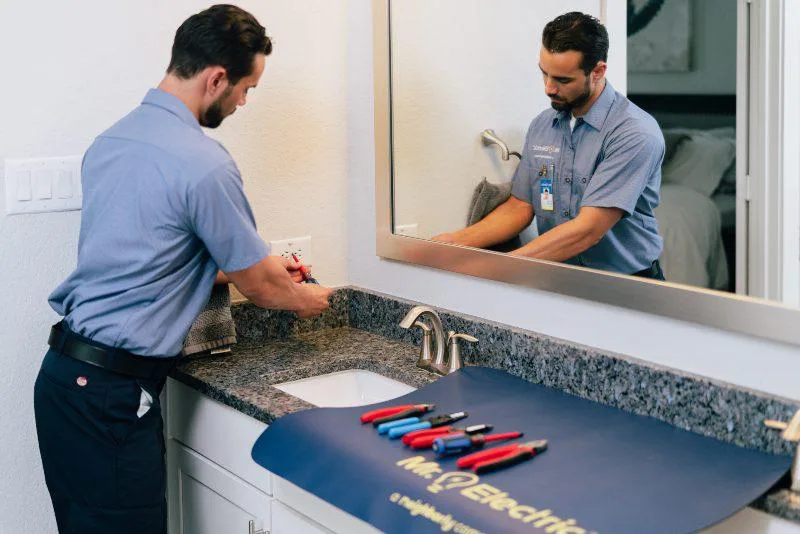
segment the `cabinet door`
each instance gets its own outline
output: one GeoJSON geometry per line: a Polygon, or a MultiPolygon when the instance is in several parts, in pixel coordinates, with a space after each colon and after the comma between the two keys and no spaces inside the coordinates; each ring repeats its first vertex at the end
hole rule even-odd
{"type": "Polygon", "coordinates": [[[273,501],[272,516],[272,529],[271,534],[329,534],[332,532],[299,513],[276,500],[277,501],[273,501]]]}
{"type": "Polygon", "coordinates": [[[168,440],[169,469],[169,518],[170,534],[250,534],[250,522],[254,521],[255,531],[269,532],[270,528],[270,497],[202,456],[174,440],[168,440]]]}

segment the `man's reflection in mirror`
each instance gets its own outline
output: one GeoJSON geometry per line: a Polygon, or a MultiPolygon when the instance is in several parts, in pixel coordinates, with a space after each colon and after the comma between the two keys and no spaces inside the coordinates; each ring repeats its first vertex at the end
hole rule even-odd
{"type": "Polygon", "coordinates": [[[664,276],[658,261],[663,245],[654,211],[659,202],[662,162],[665,150],[664,139],[658,124],[652,117],[615,90],[606,79],[609,38],[605,27],[594,17],[578,12],[571,12],[560,16],[547,24],[543,32],[538,66],[552,109],[545,110],[533,120],[527,133],[521,161],[513,177],[510,197],[480,221],[460,230],[435,236],[433,240],[483,248],[497,246],[513,239],[536,218],[539,237],[509,252],[515,255],[561,262],[621,273],[663,280],[664,276]]]}

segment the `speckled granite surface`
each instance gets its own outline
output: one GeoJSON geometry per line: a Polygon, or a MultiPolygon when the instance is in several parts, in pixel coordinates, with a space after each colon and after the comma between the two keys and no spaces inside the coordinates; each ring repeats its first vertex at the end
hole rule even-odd
{"type": "MultiPolygon", "coordinates": [[[[174,371],[173,376],[209,396],[266,423],[288,413],[312,407],[308,404],[269,385],[352,368],[371,370],[419,388],[437,377],[414,366],[421,336],[417,329],[406,331],[396,325],[415,303],[356,288],[345,288],[336,292],[329,312],[315,320],[298,320],[291,314],[261,310],[247,303],[233,308],[239,342],[231,354],[188,361],[174,371]]],[[[788,420],[800,406],[788,400],[664,368],[641,361],[460,314],[440,311],[445,329],[472,334],[480,340],[477,345],[461,344],[465,363],[502,369],[519,377],[627,411],[660,419],[681,428],[750,448],[781,454],[791,454],[792,446],[782,441],[778,432],[768,431],[761,423],[765,418],[788,420]]],[[[800,499],[786,490],[777,490],[753,505],[778,516],[800,521],[800,499]]]]}
{"type": "Polygon", "coordinates": [[[301,333],[288,339],[281,339],[268,342],[248,342],[235,345],[231,354],[205,357],[187,361],[173,371],[172,376],[213,398],[265,423],[269,423],[282,415],[314,407],[308,403],[272,387],[273,384],[349,369],[365,369],[396,379],[415,387],[420,387],[435,380],[437,376],[416,367],[417,351],[413,346],[371,333],[347,327],[339,327],[301,333]]]}

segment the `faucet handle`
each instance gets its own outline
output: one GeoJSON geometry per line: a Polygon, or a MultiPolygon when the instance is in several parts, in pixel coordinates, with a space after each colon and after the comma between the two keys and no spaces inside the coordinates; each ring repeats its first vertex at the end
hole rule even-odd
{"type": "Polygon", "coordinates": [[[478,339],[472,336],[465,334],[458,334],[453,331],[450,331],[448,337],[448,349],[449,359],[445,370],[447,374],[454,372],[463,366],[460,353],[459,339],[463,339],[468,342],[474,343],[478,342],[478,339]]]}
{"type": "Polygon", "coordinates": [[[800,442],[800,411],[799,409],[788,423],[775,420],[764,420],[764,424],[769,428],[776,430],[783,430],[782,437],[785,440],[793,442],[800,442]]]}
{"type": "Polygon", "coordinates": [[[449,344],[450,342],[457,343],[457,342],[452,340],[463,339],[469,342],[474,343],[480,341],[476,338],[467,334],[459,333],[458,334],[453,331],[449,331],[448,342],[449,344]]]}
{"type": "Polygon", "coordinates": [[[428,334],[431,332],[431,328],[428,325],[421,321],[418,320],[413,323],[413,326],[418,327],[423,330],[424,334],[428,334]]]}
{"type": "Polygon", "coordinates": [[[790,488],[792,492],[800,495],[800,411],[799,409],[788,423],[774,420],[764,420],[764,424],[769,428],[783,431],[782,436],[783,439],[798,444],[795,453],[791,470],[791,479],[790,488]]]}

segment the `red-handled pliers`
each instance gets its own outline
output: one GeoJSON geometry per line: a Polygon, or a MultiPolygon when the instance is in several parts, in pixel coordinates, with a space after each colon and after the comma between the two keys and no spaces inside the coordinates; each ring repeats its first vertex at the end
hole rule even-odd
{"type": "Polygon", "coordinates": [[[360,416],[361,423],[372,423],[376,426],[382,423],[392,421],[426,413],[434,409],[436,405],[430,404],[409,404],[382,408],[370,411],[365,413],[360,416]]]}
{"type": "Polygon", "coordinates": [[[480,474],[510,466],[534,457],[547,449],[547,440],[537,440],[521,444],[515,444],[502,446],[474,453],[463,457],[457,460],[457,466],[460,468],[471,468],[475,473],[480,474]]]}
{"type": "Polygon", "coordinates": [[[480,424],[463,428],[447,425],[449,426],[436,427],[428,429],[424,429],[411,432],[403,436],[402,440],[404,444],[414,449],[418,449],[431,448],[434,439],[455,433],[464,433],[470,435],[487,433],[492,431],[492,425],[484,424],[480,424]]]}

